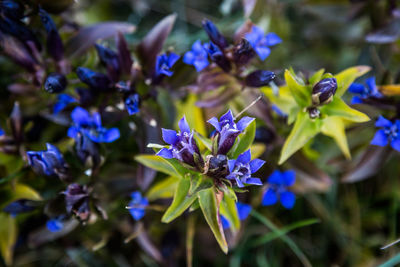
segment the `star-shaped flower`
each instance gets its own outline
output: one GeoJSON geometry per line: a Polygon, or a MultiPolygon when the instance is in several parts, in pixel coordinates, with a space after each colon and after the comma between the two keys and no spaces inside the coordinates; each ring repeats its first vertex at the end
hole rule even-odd
{"type": "Polygon", "coordinates": [[[295,173],[292,169],[284,172],[279,172],[281,171],[277,170],[272,173],[268,179],[268,182],[270,186],[264,194],[262,202],[262,205],[266,206],[273,205],[279,201],[285,208],[290,209],[294,206],[295,202],[295,194],[286,188],[292,186],[295,182],[295,173]]]}

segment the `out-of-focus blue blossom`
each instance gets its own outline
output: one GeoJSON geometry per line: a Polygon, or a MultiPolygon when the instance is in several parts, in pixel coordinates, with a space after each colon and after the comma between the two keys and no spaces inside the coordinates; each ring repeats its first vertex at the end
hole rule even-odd
{"type": "Polygon", "coordinates": [[[206,49],[202,45],[200,40],[195,41],[192,46],[190,51],[186,52],[183,58],[183,62],[189,65],[193,65],[196,69],[197,72],[201,71],[209,65],[208,56],[206,49]]]}
{"type": "Polygon", "coordinates": [[[262,205],[267,206],[276,204],[279,200],[286,209],[290,209],[294,206],[295,202],[295,194],[286,188],[292,186],[295,182],[295,171],[291,170],[286,171],[282,172],[277,170],[272,173],[268,179],[269,187],[263,196],[262,205]]]}
{"type": "Polygon", "coordinates": [[[174,71],[171,71],[172,66],[177,62],[180,57],[180,56],[172,52],[171,52],[167,54],[166,53],[159,55],[156,60],[155,75],[157,77],[161,75],[172,76],[173,72],[174,71]]]}
{"type": "Polygon", "coordinates": [[[375,126],[383,129],[378,130],[375,135],[372,141],[371,140],[371,144],[379,146],[385,146],[389,143],[394,150],[400,151],[400,120],[397,120],[393,123],[387,119],[382,116],[380,116],[376,122],[375,126]]]}
{"type": "Polygon", "coordinates": [[[107,91],[111,86],[111,81],[107,75],[97,72],[91,70],[87,68],[82,67],[78,67],[76,71],[77,74],[79,79],[93,89],[103,91],[107,91]]]}
{"type": "Polygon", "coordinates": [[[132,199],[129,203],[128,209],[132,217],[137,221],[144,217],[145,213],[145,210],[149,203],[147,198],[142,196],[142,194],[138,191],[136,191],[131,194],[131,197],[132,199]]]}
{"type": "Polygon", "coordinates": [[[67,85],[67,80],[64,75],[57,73],[50,73],[47,77],[45,82],[44,84],[44,88],[46,92],[51,93],[59,93],[65,90],[65,89],[67,85]]]}
{"type": "Polygon", "coordinates": [[[1,136],[5,135],[5,131],[0,127],[0,136],[1,136]]]}
{"type": "Polygon", "coordinates": [[[68,136],[75,139],[78,137],[78,133],[81,133],[89,138],[94,142],[101,143],[107,143],[112,142],[116,140],[120,137],[120,133],[118,129],[114,128],[108,129],[102,126],[100,114],[96,112],[92,116],[88,111],[81,107],[77,107],[72,111],[71,116],[73,124],[68,131],[68,136]]]}
{"type": "Polygon", "coordinates": [[[219,31],[215,25],[214,23],[209,20],[204,20],[202,23],[204,29],[212,42],[218,46],[219,48],[224,49],[228,46],[228,43],[224,37],[219,31]]]}
{"type": "Polygon", "coordinates": [[[235,123],[233,115],[230,109],[228,112],[221,116],[220,121],[216,117],[210,118],[207,122],[214,126],[218,135],[218,149],[217,154],[225,154],[229,152],[233,145],[235,141],[237,136],[244,131],[249,124],[255,119],[248,116],[244,117],[237,123],[235,123]]]}
{"type": "Polygon", "coordinates": [[[373,98],[381,98],[384,96],[379,91],[377,87],[375,77],[371,77],[367,79],[366,78],[365,85],[358,83],[352,83],[348,90],[351,93],[359,95],[357,96],[353,96],[352,101],[351,99],[351,104],[362,104],[364,99],[373,98]]]}
{"type": "Polygon", "coordinates": [[[63,178],[67,171],[68,167],[61,153],[58,148],[48,143],[46,144],[47,150],[45,151],[29,151],[25,154],[27,154],[28,162],[35,172],[39,174],[48,176],[55,175],[60,176],[58,177],[63,178]]]}
{"type": "Polygon", "coordinates": [[[54,114],[57,114],[66,108],[69,104],[73,103],[77,103],[78,101],[74,98],[67,94],[61,94],[57,95],[57,101],[54,106],[53,109],[54,114]]]}
{"type": "Polygon", "coordinates": [[[12,202],[5,207],[3,209],[4,212],[8,213],[14,217],[19,214],[29,212],[35,209],[35,207],[33,206],[31,201],[24,199],[20,199],[13,202],[12,202]]]}
{"type": "Polygon", "coordinates": [[[47,229],[51,232],[57,232],[63,229],[64,225],[63,221],[61,219],[57,218],[52,218],[47,221],[46,224],[47,229]]]}
{"type": "Polygon", "coordinates": [[[204,47],[210,57],[210,59],[214,62],[225,71],[228,72],[231,70],[231,65],[229,61],[225,56],[221,49],[212,42],[211,41],[209,42],[204,44],[204,47]]]}
{"type": "MultiPolygon", "coordinates": [[[[246,219],[249,215],[252,209],[251,205],[239,202],[236,202],[236,205],[238,213],[239,219],[242,221],[246,219]]],[[[231,225],[229,221],[222,215],[221,214],[221,218],[222,224],[224,229],[230,228],[231,225]]]]}
{"type": "Polygon", "coordinates": [[[127,112],[128,110],[129,115],[133,115],[139,112],[139,100],[140,102],[139,95],[137,94],[130,94],[125,100],[125,105],[127,112]]]}
{"type": "Polygon", "coordinates": [[[96,49],[101,62],[106,66],[109,76],[115,81],[117,80],[121,71],[119,60],[119,57],[117,53],[110,49],[96,43],[95,47],[96,49]]]}
{"type": "Polygon", "coordinates": [[[245,37],[251,45],[258,55],[259,57],[262,61],[264,60],[270,55],[271,51],[270,47],[274,46],[282,42],[281,38],[276,34],[271,32],[265,35],[263,31],[260,27],[256,26],[253,26],[251,32],[245,34],[245,37]]]}
{"type": "Polygon", "coordinates": [[[252,174],[258,171],[263,165],[265,161],[259,159],[255,159],[251,160],[251,154],[250,149],[239,155],[237,159],[228,160],[229,175],[225,178],[236,181],[237,187],[243,187],[246,185],[244,184],[262,185],[262,181],[258,178],[252,177],[252,174]]]}
{"type": "Polygon", "coordinates": [[[199,167],[203,166],[203,161],[200,155],[199,149],[195,141],[193,131],[192,133],[185,117],[185,115],[179,122],[179,126],[180,132],[178,133],[174,130],[166,129],[162,128],[162,132],[163,140],[171,146],[168,148],[163,148],[156,154],[168,159],[175,158],[181,161],[194,167],[198,166],[199,167]]]}

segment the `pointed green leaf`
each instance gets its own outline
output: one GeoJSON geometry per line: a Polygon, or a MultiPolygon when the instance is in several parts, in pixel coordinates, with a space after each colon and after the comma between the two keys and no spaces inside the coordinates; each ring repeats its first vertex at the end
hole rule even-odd
{"type": "Polygon", "coordinates": [[[282,149],[279,164],[281,164],[287,160],[290,156],[300,149],[313,137],[320,132],[321,124],[321,120],[317,119],[313,120],[309,118],[308,112],[300,112],[298,115],[293,128],[286,141],[282,149]]]}
{"type": "MultiPolygon", "coordinates": [[[[281,110],[289,116],[296,116],[300,109],[300,108],[296,101],[293,97],[292,93],[288,87],[286,86],[283,86],[279,87],[279,93],[276,95],[270,87],[263,87],[261,90],[268,99],[281,110]]],[[[290,119],[289,117],[288,122],[290,125],[293,120],[292,119],[289,123],[290,119]]]]}
{"type": "Polygon", "coordinates": [[[349,149],[345,132],[345,126],[342,119],[338,117],[334,116],[330,116],[323,119],[321,130],[322,133],[333,138],[336,142],[347,159],[350,159],[351,157],[349,149]]]}
{"type": "Polygon", "coordinates": [[[313,86],[322,79],[322,77],[325,71],[325,69],[321,69],[319,70],[312,75],[309,79],[309,83],[313,86]]]}
{"type": "Polygon", "coordinates": [[[336,96],[341,97],[355,80],[357,78],[361,76],[370,71],[371,68],[368,66],[356,66],[347,69],[334,76],[337,80],[338,88],[336,92],[336,96]]]}
{"type": "Polygon", "coordinates": [[[177,105],[180,116],[176,117],[179,119],[185,116],[188,122],[189,126],[203,136],[206,136],[207,134],[205,121],[203,115],[202,109],[195,105],[198,99],[196,94],[189,94],[189,95],[185,102],[183,103],[177,103],[177,105]]]}
{"type": "Polygon", "coordinates": [[[183,178],[179,181],[179,182],[175,192],[174,198],[171,205],[169,207],[164,214],[162,218],[162,222],[167,223],[171,222],[173,220],[179,216],[196,200],[197,196],[196,194],[193,195],[189,195],[189,191],[191,182],[190,178],[187,176],[183,178]]]}
{"type": "Polygon", "coordinates": [[[13,249],[16,242],[17,236],[17,226],[15,220],[11,215],[4,213],[0,213],[0,251],[4,261],[7,266],[11,266],[12,262],[13,249]]]}
{"type": "Polygon", "coordinates": [[[146,195],[150,202],[151,201],[162,198],[169,198],[173,197],[175,191],[180,180],[180,178],[171,176],[166,178],[161,181],[156,183],[151,187],[146,195]]]}
{"type": "Polygon", "coordinates": [[[332,116],[337,116],[352,122],[365,122],[370,120],[368,116],[367,115],[348,106],[342,99],[335,97],[333,101],[330,103],[322,107],[321,108],[320,110],[323,115],[332,116]]]}
{"type": "Polygon", "coordinates": [[[216,197],[214,188],[208,188],[210,189],[203,190],[198,193],[199,204],[204,216],[214,235],[217,241],[224,253],[228,253],[228,246],[225,237],[219,213],[219,206],[216,197]]]}
{"type": "Polygon", "coordinates": [[[254,121],[250,123],[244,132],[245,133],[240,134],[238,138],[237,139],[237,144],[231,149],[230,154],[232,154],[232,158],[235,158],[248,149],[249,149],[254,140],[255,136],[256,128],[256,124],[255,119],[254,121]]]}
{"type": "Polygon", "coordinates": [[[158,171],[170,175],[168,176],[180,177],[182,176],[180,172],[176,171],[178,170],[170,163],[171,162],[159,156],[155,155],[139,155],[135,157],[135,160],[144,165],[147,167],[151,168],[158,171]]]}
{"type": "Polygon", "coordinates": [[[191,182],[190,188],[189,191],[189,195],[196,194],[200,191],[211,187],[213,186],[213,180],[209,177],[205,175],[196,174],[190,176],[191,182]]]}
{"type": "Polygon", "coordinates": [[[200,141],[199,144],[203,144],[209,151],[212,151],[212,141],[208,138],[205,137],[199,133],[195,131],[195,132],[194,136],[200,141]]]}
{"type": "Polygon", "coordinates": [[[309,87],[305,85],[300,84],[296,79],[297,78],[293,76],[289,70],[286,70],[284,75],[286,83],[292,94],[295,100],[301,108],[302,107],[306,107],[310,105],[311,101],[311,91],[309,87]]]}
{"type": "Polygon", "coordinates": [[[224,196],[220,206],[220,211],[223,216],[231,223],[231,228],[233,232],[237,232],[240,228],[240,221],[236,204],[235,200],[226,194],[224,194],[224,196]]]}

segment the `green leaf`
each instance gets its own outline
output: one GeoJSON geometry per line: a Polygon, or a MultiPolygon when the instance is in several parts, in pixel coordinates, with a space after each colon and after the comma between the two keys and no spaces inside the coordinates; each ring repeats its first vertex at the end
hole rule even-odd
{"type": "Polygon", "coordinates": [[[254,121],[250,123],[244,132],[245,133],[240,134],[237,140],[237,145],[234,145],[230,153],[232,154],[232,158],[236,158],[242,153],[249,149],[254,140],[255,136],[256,128],[256,124],[255,119],[254,121]]]}
{"type": "Polygon", "coordinates": [[[224,196],[220,206],[220,211],[223,216],[231,223],[231,228],[233,232],[237,232],[240,228],[240,221],[236,204],[235,200],[226,194],[224,194],[224,196]]]}
{"type": "Polygon", "coordinates": [[[162,222],[167,223],[171,222],[173,220],[179,216],[196,200],[197,196],[196,194],[192,195],[189,195],[189,190],[191,185],[191,181],[189,177],[188,176],[190,175],[188,175],[180,180],[176,189],[172,203],[169,207],[164,214],[162,218],[162,222]]]}
{"type": "Polygon", "coordinates": [[[311,86],[313,86],[322,79],[322,77],[325,71],[325,69],[321,69],[316,72],[309,78],[309,82],[311,86]]]}
{"type": "Polygon", "coordinates": [[[371,70],[372,69],[368,66],[356,66],[347,69],[334,76],[337,80],[338,88],[336,92],[336,96],[341,97],[355,80],[357,78],[363,75],[371,70]]]}
{"type": "Polygon", "coordinates": [[[1,209],[10,203],[20,199],[24,199],[36,201],[41,201],[42,199],[38,192],[32,188],[24,184],[17,184],[10,186],[12,185],[7,185],[3,187],[1,187],[0,192],[0,209],[1,209]]]}
{"type": "Polygon", "coordinates": [[[217,241],[224,253],[228,253],[228,246],[225,237],[219,213],[219,205],[216,198],[215,191],[214,187],[198,192],[198,196],[200,207],[206,220],[212,231],[217,241]]]}
{"type": "Polygon", "coordinates": [[[311,91],[309,87],[305,85],[300,84],[296,79],[297,78],[293,76],[289,70],[286,70],[284,75],[286,83],[292,94],[295,100],[301,108],[302,107],[307,107],[310,105],[311,101],[311,91]]]}
{"type": "Polygon", "coordinates": [[[266,145],[262,143],[255,143],[257,144],[252,144],[250,148],[251,150],[252,159],[258,158],[259,157],[264,153],[266,149],[266,145]]]}
{"type": "Polygon", "coordinates": [[[17,236],[17,226],[15,220],[11,215],[4,213],[0,213],[0,251],[4,261],[7,266],[11,266],[12,262],[13,249],[16,242],[17,236]]]}
{"type": "Polygon", "coordinates": [[[193,174],[195,175],[190,175],[191,183],[189,191],[189,195],[197,194],[200,191],[209,188],[213,186],[213,180],[209,177],[205,175],[197,174],[193,174]]]}
{"type": "Polygon", "coordinates": [[[151,168],[158,171],[170,175],[168,176],[180,177],[182,176],[180,172],[178,172],[176,168],[172,165],[170,161],[167,160],[162,157],[155,155],[139,155],[135,157],[135,160],[144,165],[147,167],[151,168]]]}
{"type": "Polygon", "coordinates": [[[209,139],[205,137],[199,133],[195,131],[194,134],[195,137],[200,141],[199,143],[204,145],[209,151],[212,151],[212,141],[209,139]]]}
{"type": "Polygon", "coordinates": [[[178,116],[178,120],[179,119],[185,115],[189,125],[192,129],[194,129],[199,133],[204,136],[207,136],[205,121],[203,116],[202,109],[195,105],[198,99],[196,94],[189,94],[188,98],[187,99],[184,103],[177,103],[178,109],[180,116],[178,116]]]}
{"type": "Polygon", "coordinates": [[[290,90],[287,86],[282,86],[280,87],[279,88],[279,93],[276,95],[273,90],[269,87],[265,87],[261,88],[261,90],[267,98],[281,110],[285,113],[289,115],[290,114],[297,114],[300,108],[299,107],[290,90]]]}
{"type": "Polygon", "coordinates": [[[343,121],[341,118],[334,116],[330,116],[332,117],[327,117],[323,119],[323,123],[321,128],[321,132],[326,135],[332,137],[336,142],[347,159],[350,159],[351,157],[345,132],[345,126],[343,121]]]}
{"type": "Polygon", "coordinates": [[[323,115],[332,116],[337,116],[352,122],[365,122],[370,120],[368,116],[365,114],[348,106],[342,99],[335,97],[332,102],[322,107],[321,108],[320,110],[323,115]]]}
{"type": "Polygon", "coordinates": [[[149,190],[146,196],[149,200],[150,201],[151,201],[162,198],[169,198],[173,197],[174,193],[176,190],[178,184],[181,179],[177,177],[171,176],[170,176],[157,183],[154,184],[149,190]]]}
{"type": "Polygon", "coordinates": [[[286,141],[282,149],[279,164],[281,164],[287,160],[290,156],[300,149],[313,137],[320,132],[321,124],[321,120],[317,119],[313,120],[309,118],[308,112],[300,112],[298,115],[293,128],[286,141]]]}

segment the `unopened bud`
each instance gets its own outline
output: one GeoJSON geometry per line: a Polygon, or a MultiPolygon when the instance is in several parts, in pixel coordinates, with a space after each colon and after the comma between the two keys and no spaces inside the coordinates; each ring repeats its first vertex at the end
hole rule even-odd
{"type": "Polygon", "coordinates": [[[333,100],[333,97],[336,92],[337,88],[337,82],[335,78],[325,78],[320,81],[316,84],[314,86],[312,92],[312,102],[313,106],[318,106],[323,105],[329,103],[333,100]]]}
{"type": "Polygon", "coordinates": [[[64,75],[57,73],[51,73],[47,78],[44,85],[44,89],[49,93],[59,93],[66,89],[67,84],[67,81],[64,75]]]}
{"type": "Polygon", "coordinates": [[[247,77],[245,79],[245,83],[247,86],[254,87],[260,87],[268,85],[272,80],[276,77],[274,73],[270,71],[264,70],[257,70],[247,75],[247,77]]]}

